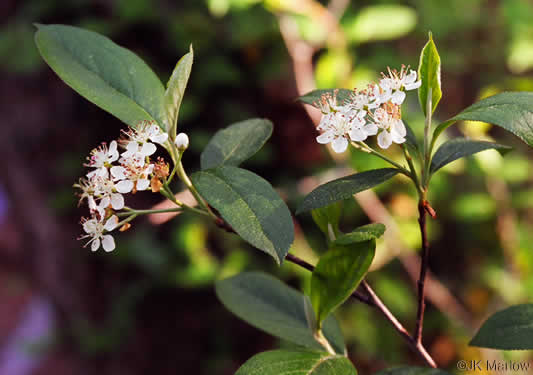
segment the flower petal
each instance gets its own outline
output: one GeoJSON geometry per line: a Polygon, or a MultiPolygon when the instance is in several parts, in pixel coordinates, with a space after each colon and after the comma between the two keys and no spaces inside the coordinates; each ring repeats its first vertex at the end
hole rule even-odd
{"type": "Polygon", "coordinates": [[[378,144],[382,149],[387,149],[392,143],[392,137],[390,133],[388,131],[384,130],[381,132],[380,132],[377,138],[378,144]]]}
{"type": "Polygon", "coordinates": [[[114,139],[110,144],[108,151],[108,161],[111,163],[118,159],[119,155],[117,149],[117,143],[114,139]]]}
{"type": "Polygon", "coordinates": [[[142,149],[141,147],[140,154],[142,154],[144,156],[149,156],[155,153],[157,149],[157,147],[152,143],[148,142],[144,144],[143,143],[142,149]]]}
{"type": "Polygon", "coordinates": [[[103,248],[106,252],[110,252],[114,250],[115,248],[115,243],[114,238],[110,235],[104,235],[102,239],[102,242],[103,248]]]}
{"type": "Polygon", "coordinates": [[[107,208],[110,204],[110,198],[111,197],[107,196],[103,198],[102,199],[99,204],[99,208],[103,209],[107,208]]]}
{"type": "Polygon", "coordinates": [[[369,123],[364,126],[363,126],[362,130],[369,136],[374,135],[376,135],[378,131],[378,128],[376,124],[372,123],[369,123]]]}
{"type": "Polygon", "coordinates": [[[115,229],[118,224],[118,217],[115,215],[113,215],[107,220],[104,226],[104,229],[107,231],[111,231],[115,229]]]}
{"type": "Polygon", "coordinates": [[[411,90],[416,89],[420,87],[422,82],[420,80],[411,84],[404,84],[405,91],[406,90],[411,90]]]}
{"type": "Polygon", "coordinates": [[[396,134],[402,138],[406,136],[407,132],[406,133],[406,128],[402,120],[401,119],[394,122],[391,127],[391,132],[392,134],[396,134]]]}
{"type": "Polygon", "coordinates": [[[125,171],[126,173],[126,169],[124,167],[120,166],[115,166],[111,167],[110,171],[114,181],[121,180],[125,179],[126,178],[125,171]]]}
{"type": "Polygon", "coordinates": [[[330,130],[326,132],[317,137],[316,138],[317,142],[321,144],[326,144],[331,142],[334,138],[334,132],[331,130],[330,130]]]}
{"type": "Polygon", "coordinates": [[[139,179],[138,181],[137,179],[136,187],[138,191],[142,191],[147,189],[149,187],[150,181],[147,179],[139,179]]]}
{"type": "Polygon", "coordinates": [[[417,76],[417,72],[413,70],[410,70],[410,73],[404,77],[403,83],[404,81],[404,88],[405,86],[405,85],[412,84],[416,81],[417,76]]]}
{"type": "Polygon", "coordinates": [[[83,223],[83,229],[86,233],[90,234],[95,232],[96,230],[96,223],[95,219],[91,219],[86,221],[83,223]]]}
{"type": "Polygon", "coordinates": [[[398,90],[399,91],[395,91],[391,96],[391,102],[394,104],[401,105],[403,102],[406,96],[405,92],[398,90]]]}
{"type": "Polygon", "coordinates": [[[348,145],[348,142],[346,138],[342,137],[338,137],[333,140],[332,145],[333,150],[337,153],[341,153],[345,151],[348,145]]]}
{"type": "Polygon", "coordinates": [[[130,180],[123,180],[114,185],[116,186],[115,187],[118,192],[123,194],[131,192],[134,186],[134,183],[130,180]]]}
{"type": "Polygon", "coordinates": [[[367,134],[363,129],[359,128],[354,128],[349,134],[351,140],[356,141],[362,141],[366,139],[367,138],[367,134]]]}
{"type": "Polygon", "coordinates": [[[166,133],[162,133],[155,135],[149,138],[153,141],[153,142],[161,144],[165,142],[168,138],[168,134],[166,133]]]}
{"type": "Polygon", "coordinates": [[[97,250],[100,246],[100,239],[98,238],[94,238],[91,244],[91,249],[93,252],[97,250]]]}
{"type": "Polygon", "coordinates": [[[118,210],[124,208],[124,197],[120,194],[116,193],[112,193],[114,194],[111,194],[111,204],[113,209],[118,210]]]}

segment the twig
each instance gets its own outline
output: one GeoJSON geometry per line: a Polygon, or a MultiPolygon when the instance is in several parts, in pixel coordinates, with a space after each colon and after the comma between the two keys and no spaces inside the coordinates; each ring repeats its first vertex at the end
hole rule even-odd
{"type": "Polygon", "coordinates": [[[424,347],[421,342],[416,342],[416,341],[401,324],[388,309],[365,281],[366,280],[362,280],[362,285],[365,289],[372,299],[376,307],[386,318],[394,327],[404,339],[408,343],[409,347],[419,355],[421,359],[425,361],[427,365],[433,368],[437,368],[436,363],[424,347]]]}
{"type": "Polygon", "coordinates": [[[416,325],[415,333],[414,337],[417,344],[421,344],[422,340],[423,323],[425,308],[425,286],[426,274],[428,266],[429,250],[429,244],[427,239],[426,220],[426,215],[427,213],[425,201],[421,199],[418,204],[419,218],[418,220],[422,239],[422,249],[420,271],[420,275],[417,283],[418,287],[418,307],[416,325]]]}

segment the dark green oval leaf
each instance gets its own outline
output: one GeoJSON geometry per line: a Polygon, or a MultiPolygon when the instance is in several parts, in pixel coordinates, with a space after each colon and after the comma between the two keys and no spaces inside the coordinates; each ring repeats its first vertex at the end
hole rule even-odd
{"type": "Polygon", "coordinates": [[[350,360],[344,356],[340,355],[333,355],[321,352],[303,351],[275,350],[257,354],[246,362],[234,375],[357,375],[357,372],[350,360]]]}
{"type": "Polygon", "coordinates": [[[359,227],[349,233],[344,234],[340,236],[334,241],[334,245],[347,245],[358,242],[362,242],[367,241],[381,237],[384,233],[386,229],[385,225],[378,223],[374,223],[359,227]]]}
{"type": "Polygon", "coordinates": [[[155,120],[162,128],[166,129],[166,117],[163,111],[163,102],[164,88],[157,76],[139,57],[132,52],[114,43],[106,37],[94,32],[66,25],[37,25],[38,29],[35,35],[36,44],[44,60],[64,82],[88,100],[115,116],[130,126],[134,126],[143,120],[155,120]]]}
{"type": "Polygon", "coordinates": [[[329,239],[336,238],[340,233],[339,227],[339,223],[342,212],[342,202],[337,202],[333,204],[326,207],[314,209],[310,212],[315,223],[326,236],[329,239]]]}
{"type": "Polygon", "coordinates": [[[435,44],[430,33],[428,41],[421,52],[418,70],[418,78],[422,80],[422,83],[418,91],[419,99],[423,113],[427,116],[426,110],[429,93],[431,88],[432,112],[435,110],[442,96],[441,85],[441,64],[439,55],[435,44]]]}
{"type": "Polygon", "coordinates": [[[252,156],[262,147],[272,134],[273,126],[269,120],[265,119],[255,118],[236,123],[224,129],[217,131],[201,154],[201,169],[208,169],[222,165],[230,165],[237,166],[252,156]]]}
{"type": "Polygon", "coordinates": [[[193,50],[191,44],[189,53],[185,54],[177,63],[171,76],[167,84],[167,88],[164,95],[164,105],[166,113],[167,123],[167,129],[171,139],[175,139],[178,119],[179,111],[184,94],[191,71],[194,57],[193,50]]]}
{"type": "Polygon", "coordinates": [[[402,367],[397,367],[381,370],[373,375],[452,375],[445,371],[438,369],[423,367],[418,367],[400,366],[402,367]]]}
{"type": "Polygon", "coordinates": [[[433,144],[442,131],[454,123],[461,120],[478,121],[490,123],[494,124],[503,128],[517,136],[531,147],[533,147],[533,92],[505,92],[487,98],[475,103],[451,119],[439,125],[435,130],[433,136],[433,144]]]}
{"type": "Polygon", "coordinates": [[[297,214],[314,209],[324,207],[341,200],[349,198],[354,194],[369,189],[386,181],[394,176],[398,173],[398,169],[389,168],[385,168],[362,172],[331,181],[318,187],[306,196],[304,200],[297,210],[297,214]]]}
{"type": "Polygon", "coordinates": [[[312,105],[316,102],[319,102],[323,94],[329,93],[333,96],[334,91],[337,90],[337,103],[341,105],[344,101],[348,99],[353,92],[352,90],[346,89],[318,89],[310,92],[298,98],[303,103],[312,105]]]}
{"type": "MultiPolygon", "coordinates": [[[[325,349],[315,339],[313,335],[313,328],[309,323],[306,314],[304,295],[294,289],[287,286],[279,280],[269,275],[258,272],[246,272],[217,282],[216,287],[216,293],[221,302],[233,313],[250,324],[272,335],[299,345],[319,350],[325,349]]],[[[345,348],[341,331],[335,318],[331,314],[324,323],[323,332],[335,351],[340,354],[344,354],[345,348]]]]}
{"type": "Polygon", "coordinates": [[[259,176],[249,171],[231,166],[221,166],[214,169],[207,170],[194,173],[191,177],[192,182],[204,199],[219,212],[222,217],[236,232],[242,238],[257,248],[269,254],[280,264],[287,254],[294,239],[294,230],[293,221],[289,210],[283,201],[268,182],[259,176]]]}
{"type": "Polygon", "coordinates": [[[504,350],[533,350],[533,304],[523,304],[510,307],[491,316],[482,326],[469,345],[473,346],[504,350]]]}
{"type": "Polygon", "coordinates": [[[311,302],[315,311],[319,328],[321,327],[321,322],[353,293],[361,281],[371,265],[375,252],[375,240],[353,243],[348,246],[334,245],[321,257],[312,274],[311,283],[311,302]]]}
{"type": "Polygon", "coordinates": [[[471,140],[463,138],[456,138],[444,143],[436,152],[431,161],[430,172],[433,173],[444,166],[460,158],[472,155],[479,152],[489,149],[495,149],[504,155],[504,154],[512,149],[511,147],[491,142],[471,140]]]}

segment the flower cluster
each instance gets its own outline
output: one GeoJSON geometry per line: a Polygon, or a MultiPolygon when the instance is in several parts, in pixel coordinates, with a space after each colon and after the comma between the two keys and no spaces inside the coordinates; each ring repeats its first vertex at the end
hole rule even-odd
{"type": "Polygon", "coordinates": [[[337,103],[337,92],[324,94],[314,105],[320,109],[323,115],[317,129],[321,134],[316,138],[317,142],[323,144],[332,143],[332,147],[335,152],[340,153],[345,151],[350,140],[357,142],[366,140],[370,136],[377,135],[378,146],[386,150],[393,142],[398,144],[405,143],[406,129],[401,117],[401,106],[406,96],[405,91],[420,87],[421,81],[417,79],[417,73],[411,69],[408,74],[408,69],[403,65],[400,71],[388,69],[388,75],[382,74],[382,78],[378,84],[374,83],[369,85],[365,90],[354,90],[350,97],[341,104],[337,103]]]}
{"type": "Polygon", "coordinates": [[[157,144],[164,144],[168,138],[168,134],[162,131],[160,127],[153,122],[143,121],[135,127],[123,132],[124,136],[117,141],[112,141],[109,146],[105,143],[92,150],[87,163],[83,165],[91,169],[87,174],[85,178],[81,178],[74,186],[80,190],[80,202],[87,200],[90,213],[90,218],[82,218],[81,222],[85,233],[79,239],[90,238],[86,245],[91,244],[91,248],[94,252],[102,245],[103,249],[108,252],[115,248],[114,239],[109,233],[121,225],[115,212],[125,208],[124,194],[150,189],[157,192],[162,184],[160,179],[165,179],[168,175],[168,166],[160,157],[154,164],[149,157],[157,151],[157,144]],[[125,149],[120,155],[118,150],[119,145],[125,149]]]}

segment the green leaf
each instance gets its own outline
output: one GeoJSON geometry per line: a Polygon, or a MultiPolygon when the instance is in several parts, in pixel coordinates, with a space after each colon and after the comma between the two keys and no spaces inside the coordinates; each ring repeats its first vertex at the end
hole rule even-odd
{"type": "Polygon", "coordinates": [[[511,147],[491,142],[471,140],[463,138],[456,138],[444,143],[436,152],[432,159],[430,169],[430,173],[433,173],[447,164],[452,162],[460,158],[472,155],[479,152],[489,149],[496,149],[503,155],[512,149],[511,147]]]}
{"type": "Polygon", "coordinates": [[[375,254],[375,240],[353,243],[348,246],[334,245],[321,257],[312,274],[311,283],[311,301],[316,313],[319,329],[323,320],[349,297],[355,290],[368,270],[375,254]]]}
{"type": "Polygon", "coordinates": [[[418,70],[418,77],[423,81],[418,91],[420,104],[425,115],[427,116],[426,110],[429,93],[431,88],[432,109],[432,113],[434,112],[442,96],[441,85],[441,64],[439,55],[430,32],[429,40],[424,47],[421,53],[418,70]]]}
{"type": "Polygon", "coordinates": [[[338,236],[340,232],[339,227],[339,223],[342,212],[342,202],[336,202],[329,206],[312,210],[311,213],[313,219],[316,224],[320,229],[329,239],[334,238],[338,236]]]}
{"type": "Polygon", "coordinates": [[[367,171],[355,174],[331,181],[318,187],[308,194],[297,210],[296,215],[306,211],[327,206],[337,201],[349,198],[354,194],[369,189],[386,181],[394,176],[398,173],[398,169],[388,168],[367,171]]]}
{"type": "Polygon", "coordinates": [[[226,128],[219,130],[211,139],[204,150],[201,155],[201,165],[202,169],[207,169],[223,165],[230,165],[237,166],[252,156],[262,147],[272,134],[273,126],[269,120],[256,118],[247,120],[233,124],[226,128]]]}
{"type": "Polygon", "coordinates": [[[321,352],[284,350],[274,350],[257,354],[246,362],[234,375],[357,375],[357,372],[350,360],[344,356],[340,355],[333,355],[321,352]]]}
{"type": "Polygon", "coordinates": [[[232,227],[239,236],[257,248],[269,254],[280,264],[287,254],[294,239],[294,230],[293,221],[289,210],[283,201],[268,182],[259,176],[249,171],[231,166],[221,166],[216,168],[194,173],[191,177],[192,182],[203,198],[220,213],[221,217],[232,227]]]}
{"type": "Polygon", "coordinates": [[[348,39],[359,43],[371,41],[384,40],[389,40],[401,37],[407,34],[416,26],[417,20],[417,16],[416,11],[412,8],[400,5],[384,5],[374,5],[365,7],[359,10],[355,18],[345,26],[345,28],[348,39]]]}
{"type": "Polygon", "coordinates": [[[418,367],[403,366],[397,367],[381,370],[373,375],[452,375],[445,371],[438,369],[423,367],[418,367]]]}
{"type": "Polygon", "coordinates": [[[491,316],[482,326],[469,345],[473,346],[504,350],[533,350],[533,304],[523,304],[510,307],[491,316]]]}
{"type": "MultiPolygon", "coordinates": [[[[305,295],[291,288],[272,276],[259,272],[245,272],[232,277],[216,282],[216,293],[221,302],[233,313],[255,327],[275,336],[299,345],[318,350],[325,349],[315,339],[313,335],[313,327],[308,322],[305,306],[305,295]]],[[[323,333],[337,353],[344,354],[345,348],[341,331],[335,318],[331,314],[324,323],[323,333]]]]}
{"type": "Polygon", "coordinates": [[[380,238],[384,233],[386,229],[385,225],[378,223],[374,223],[359,227],[349,233],[344,234],[340,236],[334,241],[333,245],[348,245],[353,243],[360,242],[368,241],[374,239],[380,238]]]}
{"type": "Polygon", "coordinates": [[[171,76],[167,84],[167,88],[164,94],[164,105],[166,113],[167,123],[167,127],[169,135],[172,140],[175,139],[177,128],[177,123],[181,104],[187,84],[191,71],[194,57],[192,45],[191,44],[189,53],[185,54],[177,63],[171,76]]]}
{"type": "Polygon", "coordinates": [[[134,126],[144,120],[155,120],[162,128],[166,129],[166,123],[162,105],[163,101],[164,89],[160,81],[153,71],[134,53],[114,43],[106,37],[94,32],[66,25],[43,25],[37,24],[38,29],[35,35],[35,41],[42,57],[60,78],[73,89],[88,100],[115,116],[130,126],[134,126]]]}
{"type": "Polygon", "coordinates": [[[319,102],[322,96],[323,95],[328,93],[332,95],[337,90],[337,104],[343,104],[343,102],[349,98],[353,91],[348,89],[318,89],[305,94],[297,99],[304,103],[312,105],[316,102],[319,102]]]}
{"type": "Polygon", "coordinates": [[[437,126],[433,135],[433,143],[444,130],[454,123],[461,120],[478,121],[491,123],[501,127],[517,136],[531,147],[533,147],[533,92],[505,92],[487,98],[473,104],[451,119],[437,126]]]}

